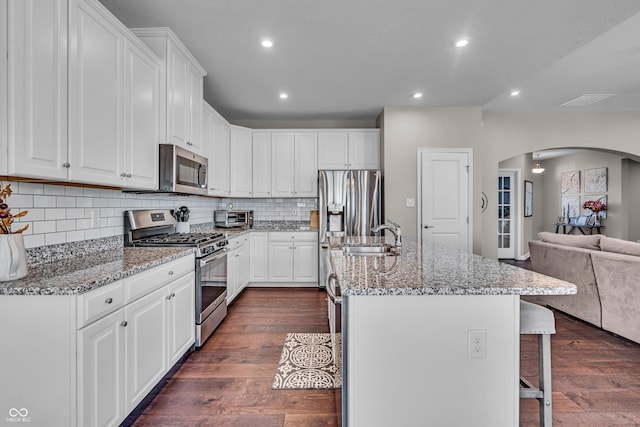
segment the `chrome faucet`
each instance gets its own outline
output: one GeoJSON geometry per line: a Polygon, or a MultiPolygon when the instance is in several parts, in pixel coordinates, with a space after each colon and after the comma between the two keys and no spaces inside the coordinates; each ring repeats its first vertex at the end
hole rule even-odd
{"type": "Polygon", "coordinates": [[[394,236],[395,242],[394,246],[398,248],[402,246],[401,229],[400,225],[391,221],[387,218],[387,223],[379,225],[370,229],[373,233],[377,233],[385,229],[390,231],[394,236]]]}

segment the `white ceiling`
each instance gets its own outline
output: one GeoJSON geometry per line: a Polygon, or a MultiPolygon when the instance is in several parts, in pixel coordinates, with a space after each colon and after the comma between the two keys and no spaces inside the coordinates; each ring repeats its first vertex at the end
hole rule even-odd
{"type": "Polygon", "coordinates": [[[100,0],[103,4],[129,27],[167,26],[173,30],[208,72],[204,92],[205,99],[229,120],[310,119],[373,120],[385,106],[480,106],[494,110],[640,111],[640,0],[212,0],[100,0]],[[563,103],[583,94],[617,94],[588,107],[559,107],[563,103]],[[463,49],[452,46],[458,37],[468,37],[471,43],[463,49]],[[275,40],[274,49],[266,50],[259,43],[264,36],[275,40]],[[509,91],[517,88],[522,92],[518,98],[509,97],[509,91]],[[425,93],[422,99],[411,98],[416,90],[425,93]],[[290,94],[287,100],[278,99],[281,90],[290,94]]]}

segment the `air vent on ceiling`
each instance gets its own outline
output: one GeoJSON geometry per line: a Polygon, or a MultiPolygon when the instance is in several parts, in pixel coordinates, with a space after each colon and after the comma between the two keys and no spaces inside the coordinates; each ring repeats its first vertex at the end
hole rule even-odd
{"type": "Polygon", "coordinates": [[[588,106],[616,95],[614,94],[584,94],[576,98],[561,104],[562,107],[581,107],[588,106]]]}

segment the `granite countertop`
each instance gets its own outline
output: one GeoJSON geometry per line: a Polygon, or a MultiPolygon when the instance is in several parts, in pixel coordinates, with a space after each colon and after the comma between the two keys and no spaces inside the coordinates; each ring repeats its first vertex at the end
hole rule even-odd
{"type": "MultiPolygon", "coordinates": [[[[442,246],[428,245],[418,246],[415,240],[408,239],[404,241],[399,255],[378,257],[368,256],[350,256],[344,255],[341,248],[344,244],[340,239],[331,239],[331,262],[343,296],[368,295],[561,295],[574,294],[578,291],[574,284],[531,271],[473,254],[463,253],[442,246]]],[[[365,241],[349,242],[355,244],[371,243],[380,244],[380,239],[370,238],[365,241]]]]}
{"type": "Polygon", "coordinates": [[[256,221],[251,229],[243,228],[218,228],[212,223],[202,224],[192,227],[191,231],[206,232],[220,232],[224,233],[228,239],[251,231],[256,232],[317,232],[318,228],[311,228],[309,221],[256,221]]]}
{"type": "Polygon", "coordinates": [[[99,251],[81,256],[38,265],[30,266],[26,277],[22,279],[8,282],[0,282],[0,295],[69,295],[80,294],[139,273],[151,268],[193,253],[193,248],[143,248],[121,247],[99,251]]]}

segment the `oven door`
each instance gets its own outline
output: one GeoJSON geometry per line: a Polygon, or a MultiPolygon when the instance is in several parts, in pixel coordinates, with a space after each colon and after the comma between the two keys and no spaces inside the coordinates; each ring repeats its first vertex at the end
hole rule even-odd
{"type": "Polygon", "coordinates": [[[227,253],[226,248],[199,260],[198,261],[196,289],[196,323],[203,324],[217,307],[224,303],[226,307],[227,285],[227,253]]]}

